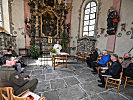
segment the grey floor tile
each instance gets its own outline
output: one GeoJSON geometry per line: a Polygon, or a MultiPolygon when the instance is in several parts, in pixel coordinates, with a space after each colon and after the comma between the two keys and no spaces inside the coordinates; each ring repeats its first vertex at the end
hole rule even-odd
{"type": "Polygon", "coordinates": [[[58,74],[59,73],[47,73],[46,76],[46,80],[52,80],[60,78],[58,74]]]}
{"type": "Polygon", "coordinates": [[[31,72],[33,73],[30,74],[35,75],[41,75],[42,73],[42,69],[38,69],[37,71],[37,69],[31,72]]]}
{"type": "Polygon", "coordinates": [[[62,78],[70,76],[77,75],[71,70],[61,70],[59,71],[58,72],[59,76],[62,78]]]}
{"type": "Polygon", "coordinates": [[[73,85],[73,86],[65,88],[61,90],[59,90],[59,100],[79,100],[84,98],[88,96],[87,95],[78,85],[73,85]]]}
{"type": "Polygon", "coordinates": [[[66,77],[68,78],[64,78],[64,79],[68,86],[69,86],[81,83],[74,77],[66,77]]]}
{"type": "Polygon", "coordinates": [[[55,80],[50,80],[51,88],[57,90],[58,89],[62,89],[67,87],[67,86],[63,79],[57,79],[55,80]]]}
{"type": "Polygon", "coordinates": [[[59,100],[59,96],[58,91],[54,90],[52,91],[50,91],[42,93],[42,96],[46,98],[46,100],[59,100]]]}
{"type": "Polygon", "coordinates": [[[90,95],[80,100],[102,100],[104,99],[100,97],[100,96],[96,94],[94,95],[90,95]]]}
{"type": "Polygon", "coordinates": [[[51,90],[50,83],[49,81],[44,81],[40,83],[39,82],[35,91],[37,92],[41,92],[50,91],[51,90]]]}
{"type": "Polygon", "coordinates": [[[31,79],[37,78],[35,79],[38,79],[39,82],[45,81],[45,75],[35,75],[33,76],[32,74],[31,79]]]}
{"type": "Polygon", "coordinates": [[[53,71],[53,69],[47,69],[47,68],[43,70],[43,74],[50,73],[54,72],[53,71]]]}
{"type": "Polygon", "coordinates": [[[109,91],[106,92],[101,93],[99,94],[104,100],[108,100],[106,99],[111,100],[129,100],[127,99],[123,96],[118,93],[109,91]]]}

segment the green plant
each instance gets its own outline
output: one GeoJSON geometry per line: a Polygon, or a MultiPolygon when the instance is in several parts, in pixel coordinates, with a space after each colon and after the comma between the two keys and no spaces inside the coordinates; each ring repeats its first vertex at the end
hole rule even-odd
{"type": "Polygon", "coordinates": [[[56,53],[56,51],[54,47],[51,51],[52,53],[56,53]]]}
{"type": "Polygon", "coordinates": [[[37,58],[39,55],[39,49],[34,45],[32,45],[30,49],[30,56],[34,58],[37,58]]]}
{"type": "Polygon", "coordinates": [[[69,42],[69,38],[68,34],[63,33],[63,37],[61,41],[63,51],[67,50],[67,47],[69,42]]]}

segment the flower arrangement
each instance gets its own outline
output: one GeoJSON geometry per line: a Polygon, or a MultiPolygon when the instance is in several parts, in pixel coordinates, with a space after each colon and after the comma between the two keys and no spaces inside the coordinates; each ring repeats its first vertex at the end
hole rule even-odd
{"type": "Polygon", "coordinates": [[[56,53],[56,49],[54,47],[51,51],[52,53],[56,53]]]}

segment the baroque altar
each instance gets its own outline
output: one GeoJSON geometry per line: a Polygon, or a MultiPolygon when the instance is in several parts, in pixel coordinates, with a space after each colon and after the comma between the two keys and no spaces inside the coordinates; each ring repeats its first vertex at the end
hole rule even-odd
{"type": "Polygon", "coordinates": [[[63,49],[68,47],[67,46],[69,45],[69,41],[70,31],[67,31],[69,27],[66,26],[70,26],[70,22],[69,24],[66,24],[66,15],[67,15],[69,11],[71,11],[72,6],[69,4],[70,5],[65,4],[65,1],[63,0],[61,0],[61,3],[58,2],[58,0],[29,0],[29,4],[31,13],[31,17],[32,18],[26,19],[27,30],[29,30],[29,35],[31,38],[31,45],[34,44],[40,47],[40,51],[50,51],[57,40],[60,41],[61,45],[62,45],[63,49]]]}

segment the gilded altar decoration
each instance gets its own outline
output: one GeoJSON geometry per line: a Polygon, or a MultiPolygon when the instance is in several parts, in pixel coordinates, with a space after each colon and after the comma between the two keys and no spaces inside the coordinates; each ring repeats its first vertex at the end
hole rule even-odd
{"type": "Polygon", "coordinates": [[[48,8],[43,12],[40,14],[41,18],[41,32],[44,37],[57,37],[58,33],[58,22],[59,18],[57,14],[53,11],[53,8],[52,10],[50,6],[49,8],[48,8]]]}
{"type": "Polygon", "coordinates": [[[67,14],[72,10],[72,4],[70,3],[65,3],[65,0],[61,0],[60,4],[58,1],[59,0],[29,0],[28,3],[29,7],[30,5],[30,10],[31,16],[29,18],[25,19],[25,23],[28,27],[29,30],[27,30],[31,39],[30,45],[31,44],[35,44],[39,46],[40,46],[40,50],[45,51],[50,51],[51,47],[53,47],[53,44],[55,44],[57,40],[60,40],[63,50],[67,50],[66,49],[69,43],[70,29],[71,24],[70,23],[66,23],[67,14]]]}

